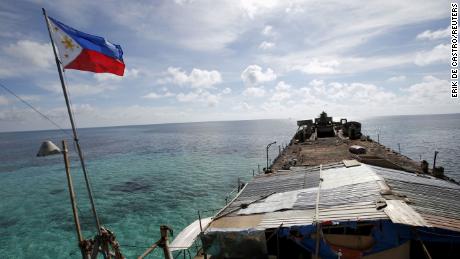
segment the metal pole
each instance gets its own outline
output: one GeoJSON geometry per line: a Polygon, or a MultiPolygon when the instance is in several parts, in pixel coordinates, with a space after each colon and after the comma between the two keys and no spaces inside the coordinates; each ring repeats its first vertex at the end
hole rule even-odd
{"type": "Polygon", "coordinates": [[[73,184],[70,172],[70,165],[68,157],[68,151],[67,146],[65,140],[63,140],[62,143],[62,148],[63,146],[62,152],[64,160],[66,174],[68,187],[72,209],[74,221],[75,225],[80,249],[82,254],[82,258],[86,259],[87,258],[88,258],[86,253],[81,245],[84,240],[81,229],[78,213],[75,195],[73,184]]]}
{"type": "Polygon", "coordinates": [[[268,171],[269,163],[269,155],[268,153],[270,145],[271,144],[267,145],[266,150],[266,171],[268,171]]]}
{"type": "Polygon", "coordinates": [[[398,143],[398,150],[399,154],[401,154],[400,143],[398,143]]]}
{"type": "Polygon", "coordinates": [[[278,145],[279,151],[279,155],[281,155],[281,147],[282,146],[278,145]]]}
{"type": "Polygon", "coordinates": [[[276,141],[273,142],[267,145],[266,150],[266,156],[267,162],[266,160],[267,164],[266,169],[268,172],[269,166],[269,156],[268,152],[271,145],[276,144],[276,141]]]}
{"type": "MultiPolygon", "coordinates": [[[[201,215],[199,209],[198,212],[199,221],[200,231],[200,235],[203,235],[203,230],[201,220],[201,215]]],[[[203,247],[202,246],[203,250],[203,255],[204,259],[207,259],[207,256],[205,251],[203,247]]]]}
{"type": "Polygon", "coordinates": [[[173,259],[173,257],[169,248],[169,240],[168,233],[170,230],[171,229],[167,226],[164,225],[160,226],[160,230],[162,243],[162,246],[165,259],[173,259]]]}
{"type": "Polygon", "coordinates": [[[433,173],[434,173],[436,166],[436,164],[437,154],[440,152],[436,151],[435,150],[434,155],[433,169],[433,173]]]}
{"type": "Polygon", "coordinates": [[[238,176],[237,181],[237,189],[239,193],[240,191],[240,179],[238,176]]]}
{"type": "Polygon", "coordinates": [[[93,196],[90,185],[84,160],[82,151],[80,145],[71,109],[69,99],[67,92],[66,87],[64,80],[60,62],[57,55],[56,48],[54,41],[51,34],[50,26],[48,17],[44,8],[42,8],[43,14],[44,15],[52,46],[54,55],[55,55],[55,60],[60,79],[63,92],[72,129],[75,145],[76,143],[77,150],[84,175],[87,190],[91,205],[93,215],[99,236],[101,234],[100,223],[95,206],[93,196]]]}

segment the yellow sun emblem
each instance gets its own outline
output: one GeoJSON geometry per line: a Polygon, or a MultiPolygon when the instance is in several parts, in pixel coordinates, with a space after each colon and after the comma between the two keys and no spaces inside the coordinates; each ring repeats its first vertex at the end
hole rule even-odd
{"type": "Polygon", "coordinates": [[[69,49],[73,51],[76,46],[74,44],[71,38],[69,38],[66,34],[62,39],[61,41],[66,49],[69,49]]]}

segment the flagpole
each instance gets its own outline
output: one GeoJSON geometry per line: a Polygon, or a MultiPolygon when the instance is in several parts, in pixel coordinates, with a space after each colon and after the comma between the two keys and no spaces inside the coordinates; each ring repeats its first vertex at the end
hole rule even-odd
{"type": "Polygon", "coordinates": [[[60,61],[58,57],[55,44],[52,36],[48,17],[44,8],[42,8],[43,14],[45,18],[46,23],[54,54],[58,72],[65,100],[70,121],[72,128],[74,139],[76,145],[82,168],[87,189],[89,198],[90,199],[91,207],[97,229],[99,235],[101,235],[101,228],[100,223],[94,202],[93,195],[90,184],[86,168],[82,151],[80,146],[76,128],[71,110],[69,99],[67,92],[66,86],[64,80],[60,61]]]}

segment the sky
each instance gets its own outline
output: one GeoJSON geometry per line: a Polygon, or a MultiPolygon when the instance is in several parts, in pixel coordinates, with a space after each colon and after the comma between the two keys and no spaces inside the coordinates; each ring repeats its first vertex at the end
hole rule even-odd
{"type": "MultiPolygon", "coordinates": [[[[0,0],[0,82],[12,90],[62,127],[70,127],[50,42],[41,8],[46,8],[48,15],[76,29],[103,37],[123,47],[126,69],[123,77],[107,74],[97,74],[75,70],[66,70],[65,75],[78,127],[90,127],[181,122],[262,119],[280,118],[307,119],[315,117],[323,110],[335,117],[361,118],[384,115],[460,113],[460,100],[450,98],[450,29],[450,1],[436,0],[412,1],[354,1],[332,0],[309,1],[299,0],[254,0],[202,1],[198,0],[144,1],[81,1],[0,0]]],[[[13,131],[53,129],[53,125],[2,89],[0,89],[0,131],[13,131]]]]}

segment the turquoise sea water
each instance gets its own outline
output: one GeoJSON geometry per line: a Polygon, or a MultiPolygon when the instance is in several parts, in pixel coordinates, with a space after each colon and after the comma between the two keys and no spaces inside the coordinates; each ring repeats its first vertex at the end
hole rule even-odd
{"type": "MultiPolygon", "coordinates": [[[[115,232],[125,255],[130,258],[140,255],[147,247],[159,238],[159,225],[164,224],[172,226],[176,233],[197,218],[197,210],[207,211],[220,208],[225,204],[225,195],[236,187],[238,177],[246,181],[252,177],[252,170],[265,164],[265,146],[275,140],[280,144],[288,142],[297,128],[295,122],[290,120],[263,120],[257,121],[213,122],[82,129],[79,132],[94,190],[98,212],[103,224],[115,232]]],[[[34,157],[42,140],[50,139],[57,144],[64,138],[70,142],[71,138],[59,131],[37,131],[33,132],[0,133],[0,258],[46,258],[79,257],[62,159],[60,155],[41,158],[34,157]]],[[[448,175],[460,181],[459,161],[460,141],[460,114],[453,115],[380,117],[363,121],[363,130],[376,139],[379,132],[381,142],[396,150],[399,142],[403,153],[414,159],[422,158],[431,160],[435,149],[440,151],[438,163],[444,166],[448,175]]],[[[73,146],[71,146],[72,171],[85,237],[93,236],[95,232],[83,179],[73,146]]],[[[274,146],[270,155],[272,159],[278,153],[278,147],[274,146]]],[[[158,251],[151,256],[160,258],[162,254],[158,251]]],[[[213,212],[204,212],[209,215],[213,212]]]]}

